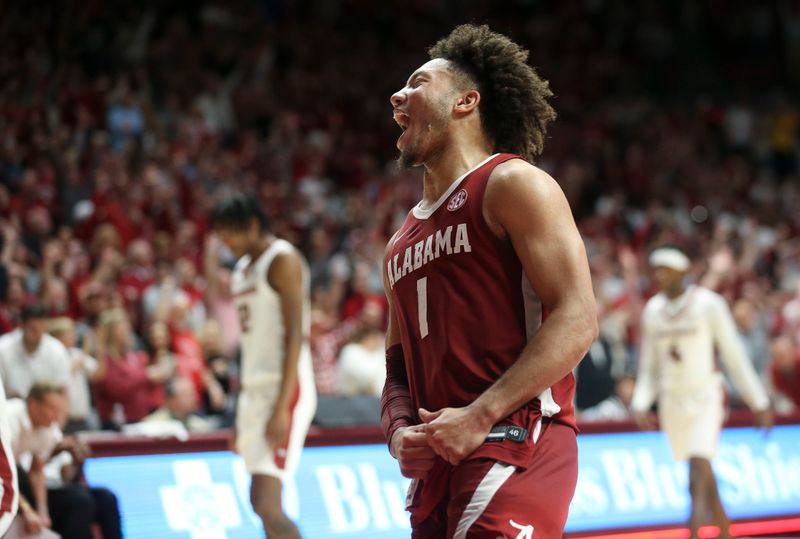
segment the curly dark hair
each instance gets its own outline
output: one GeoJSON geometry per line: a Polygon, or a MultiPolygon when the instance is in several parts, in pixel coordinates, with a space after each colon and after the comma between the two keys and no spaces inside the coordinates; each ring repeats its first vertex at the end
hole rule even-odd
{"type": "Polygon", "coordinates": [[[439,41],[428,50],[431,59],[441,58],[450,62],[476,85],[482,97],[479,108],[482,127],[494,143],[496,151],[518,154],[532,162],[542,151],[548,123],[556,118],[556,112],[547,101],[553,94],[547,81],[539,77],[534,68],[527,63],[529,52],[505,36],[491,31],[487,25],[478,26],[467,24],[456,27],[447,37],[439,41]]]}
{"type": "Polygon", "coordinates": [[[234,193],[221,201],[216,205],[212,212],[210,221],[213,228],[244,230],[248,228],[253,219],[257,219],[259,223],[261,231],[265,232],[269,230],[270,221],[265,213],[261,204],[254,195],[245,193],[234,193]]]}

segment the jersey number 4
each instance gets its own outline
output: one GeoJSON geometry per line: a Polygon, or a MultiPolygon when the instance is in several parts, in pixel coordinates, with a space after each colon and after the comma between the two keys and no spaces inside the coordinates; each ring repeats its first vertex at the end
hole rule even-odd
{"type": "Polygon", "coordinates": [[[427,314],[427,277],[424,277],[417,280],[418,311],[418,315],[420,330],[420,336],[423,340],[427,336],[429,332],[427,314]]]}

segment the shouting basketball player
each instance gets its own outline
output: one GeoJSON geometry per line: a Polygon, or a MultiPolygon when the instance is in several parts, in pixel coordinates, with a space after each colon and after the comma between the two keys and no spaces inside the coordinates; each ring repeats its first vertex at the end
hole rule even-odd
{"type": "Polygon", "coordinates": [[[252,476],[251,501],[254,510],[262,520],[266,535],[271,539],[293,539],[301,537],[297,527],[283,512],[281,495],[283,479],[296,467],[316,405],[316,396],[308,338],[310,326],[308,269],[302,255],[289,243],[269,233],[267,219],[258,201],[252,196],[239,194],[223,201],[215,209],[212,220],[214,229],[238,260],[231,278],[231,289],[240,318],[242,363],[241,380],[242,389],[238,402],[235,433],[235,446],[252,476]]]}
{"type": "Polygon", "coordinates": [[[392,308],[387,338],[387,378],[382,399],[382,422],[391,450],[404,474],[413,479],[408,498],[413,538],[511,537],[552,539],[561,537],[577,475],[577,449],[573,405],[574,381],[571,372],[597,334],[596,310],[585,249],[562,190],[549,175],[531,163],[542,149],[547,125],[554,117],[548,85],[527,62],[527,51],[484,26],[461,25],[429,50],[431,60],[414,71],[403,88],[390,97],[395,119],[403,131],[397,142],[401,164],[424,167],[423,198],[388,243],[384,263],[385,288],[392,308]]]}

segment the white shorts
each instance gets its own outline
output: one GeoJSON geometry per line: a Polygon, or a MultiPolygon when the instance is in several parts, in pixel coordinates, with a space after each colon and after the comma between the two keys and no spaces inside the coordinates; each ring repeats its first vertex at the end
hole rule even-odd
{"type": "Polygon", "coordinates": [[[237,435],[236,444],[237,451],[242,457],[248,471],[252,474],[268,475],[282,480],[293,472],[298,463],[309,427],[316,409],[316,394],[313,371],[301,364],[298,380],[298,393],[291,411],[290,433],[287,444],[274,450],[266,444],[265,431],[280,389],[279,383],[245,389],[239,394],[236,422],[237,435]]]}
{"type": "Polygon", "coordinates": [[[713,384],[707,388],[690,394],[662,396],[659,403],[659,418],[661,426],[669,441],[675,460],[685,460],[694,457],[704,458],[710,460],[716,455],[720,434],[724,420],[723,392],[721,387],[713,384]]]}

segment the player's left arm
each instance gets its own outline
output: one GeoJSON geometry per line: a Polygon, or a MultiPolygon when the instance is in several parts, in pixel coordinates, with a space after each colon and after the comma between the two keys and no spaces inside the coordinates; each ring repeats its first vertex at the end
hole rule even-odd
{"type": "Polygon", "coordinates": [[[731,312],[725,299],[717,294],[712,294],[708,305],[714,336],[714,342],[730,375],[746,402],[756,415],[756,420],[758,424],[767,428],[771,427],[772,421],[769,397],[754,368],[737,331],[731,312]]]}
{"type": "Polygon", "coordinates": [[[303,261],[299,253],[292,251],[277,256],[269,269],[268,282],[279,294],[285,333],[284,338],[284,354],[282,366],[282,374],[279,393],[266,428],[266,438],[271,447],[278,447],[288,438],[290,421],[290,407],[298,381],[298,363],[303,342],[307,337],[303,331],[303,311],[305,290],[303,286],[303,261]]]}
{"type": "Polygon", "coordinates": [[[484,217],[495,234],[510,241],[534,290],[549,314],[539,330],[526,346],[515,363],[475,401],[465,408],[440,410],[432,413],[422,410],[421,417],[427,424],[431,443],[440,455],[455,464],[475,450],[485,439],[492,426],[500,421],[567,375],[585,354],[598,332],[596,307],[585,248],[562,190],[548,174],[521,160],[512,160],[497,166],[488,183],[484,200],[484,217]]]}

